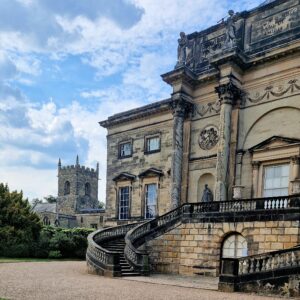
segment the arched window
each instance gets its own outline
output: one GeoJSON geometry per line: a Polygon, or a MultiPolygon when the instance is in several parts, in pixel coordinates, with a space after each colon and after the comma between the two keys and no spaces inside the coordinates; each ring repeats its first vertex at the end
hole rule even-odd
{"type": "Polygon", "coordinates": [[[64,195],[66,195],[70,194],[70,182],[68,181],[66,181],[64,187],[64,195]]]}
{"type": "Polygon", "coordinates": [[[85,186],[85,195],[90,196],[91,190],[91,188],[90,183],[86,183],[85,186]]]}
{"type": "Polygon", "coordinates": [[[57,228],[60,224],[60,223],[58,219],[56,219],[54,224],[57,228]]]}
{"type": "Polygon", "coordinates": [[[236,233],[232,234],[225,239],[223,243],[222,253],[222,257],[225,258],[236,258],[243,257],[248,255],[248,251],[247,242],[245,238],[241,235],[236,233]]]}
{"type": "Polygon", "coordinates": [[[43,220],[43,224],[46,225],[50,225],[50,221],[48,217],[46,216],[44,216],[43,220]]]}

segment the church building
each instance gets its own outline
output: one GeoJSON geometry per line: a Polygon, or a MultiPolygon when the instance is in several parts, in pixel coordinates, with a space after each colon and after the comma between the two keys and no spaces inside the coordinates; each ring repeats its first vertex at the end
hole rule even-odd
{"type": "Polygon", "coordinates": [[[162,80],[173,88],[170,98],[112,116],[100,123],[107,131],[107,172],[106,225],[114,226],[109,229],[98,231],[90,236],[87,258],[89,269],[99,274],[118,276],[133,272],[143,274],[158,272],[192,275],[220,276],[220,288],[238,290],[256,288],[259,280],[261,290],[268,283],[276,283],[280,274],[283,283],[300,274],[300,233],[299,229],[300,205],[300,176],[299,172],[300,144],[300,0],[277,0],[265,2],[255,9],[238,13],[229,10],[228,17],[218,24],[202,31],[188,34],[181,32],[178,41],[178,57],[174,69],[162,76],[162,80]],[[107,244],[123,240],[119,256],[109,253],[107,244]],[[281,273],[283,268],[289,272],[281,273]]]}
{"type": "Polygon", "coordinates": [[[96,169],[86,167],[79,164],[79,158],[77,156],[75,165],[67,166],[62,166],[60,158],[58,164],[58,192],[57,201],[54,203],[39,203],[34,207],[34,211],[38,213],[44,225],[51,225],[69,228],[76,227],[90,227],[95,229],[102,228],[104,224],[104,216],[105,210],[99,208],[98,195],[99,167],[98,163],[96,169]]]}

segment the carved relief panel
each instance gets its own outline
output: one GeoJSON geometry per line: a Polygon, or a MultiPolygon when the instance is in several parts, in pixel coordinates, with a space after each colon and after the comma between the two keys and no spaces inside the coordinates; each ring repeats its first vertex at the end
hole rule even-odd
{"type": "Polygon", "coordinates": [[[205,127],[201,132],[199,138],[199,145],[201,149],[206,150],[210,150],[216,146],[219,140],[219,135],[217,127],[213,125],[212,125],[205,127]]]}

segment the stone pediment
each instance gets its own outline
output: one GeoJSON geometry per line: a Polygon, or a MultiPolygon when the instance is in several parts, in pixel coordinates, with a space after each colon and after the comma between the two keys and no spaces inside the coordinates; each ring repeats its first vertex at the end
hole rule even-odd
{"type": "Polygon", "coordinates": [[[159,177],[164,175],[163,171],[155,168],[150,168],[145,171],[139,174],[140,179],[141,178],[148,177],[154,177],[158,176],[159,177]]]}
{"type": "Polygon", "coordinates": [[[123,172],[121,173],[115,177],[114,176],[113,181],[124,181],[128,180],[132,181],[135,180],[136,176],[132,174],[125,172],[123,172]]]}
{"type": "Polygon", "coordinates": [[[265,150],[269,150],[283,147],[288,146],[296,145],[300,145],[300,140],[298,139],[284,137],[278,136],[274,136],[256,145],[249,149],[250,152],[260,151],[265,150]]]}

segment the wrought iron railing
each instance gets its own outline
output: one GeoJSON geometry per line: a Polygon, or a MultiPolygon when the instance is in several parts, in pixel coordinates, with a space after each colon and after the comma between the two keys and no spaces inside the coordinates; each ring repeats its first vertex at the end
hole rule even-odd
{"type": "Polygon", "coordinates": [[[208,215],[211,213],[219,215],[225,213],[234,213],[254,211],[261,212],[280,211],[291,210],[295,209],[299,210],[300,206],[300,198],[297,196],[287,196],[285,197],[277,197],[227,201],[221,201],[193,203],[187,203],[165,214],[143,224],[137,226],[132,229],[126,234],[125,239],[126,244],[125,249],[125,256],[128,261],[135,270],[145,273],[149,272],[149,264],[147,252],[138,248],[147,241],[159,236],[172,229],[175,225],[179,225],[183,219],[190,219],[208,215]]]}
{"type": "Polygon", "coordinates": [[[116,239],[124,237],[127,232],[134,227],[138,225],[136,224],[131,224],[108,228],[99,230],[92,233],[88,236],[88,246],[86,256],[87,264],[95,271],[104,275],[110,273],[109,276],[119,276],[120,274],[119,253],[117,252],[106,249],[103,247],[103,243],[116,239]]]}

